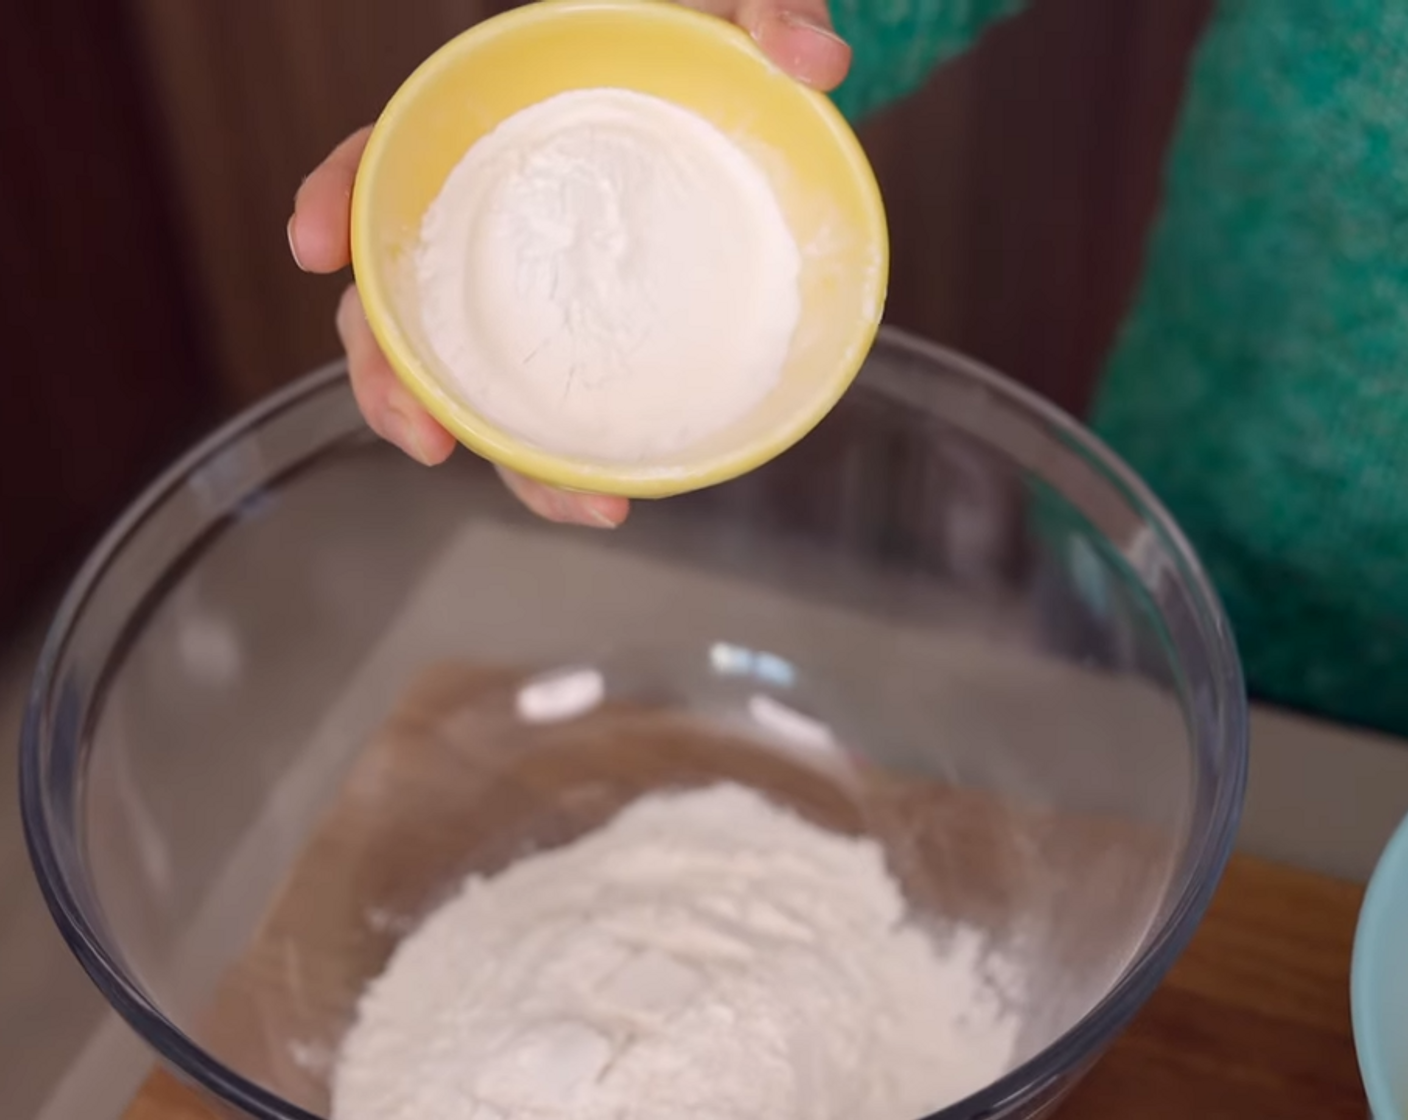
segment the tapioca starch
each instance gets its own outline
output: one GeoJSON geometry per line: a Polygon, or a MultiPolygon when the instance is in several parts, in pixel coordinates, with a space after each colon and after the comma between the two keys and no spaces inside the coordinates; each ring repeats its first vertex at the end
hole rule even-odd
{"type": "Polygon", "coordinates": [[[476,411],[545,450],[615,463],[667,457],[724,429],[752,410],[777,384],[800,315],[800,252],[769,179],[738,143],[698,114],[658,98],[622,89],[587,89],[565,92],[518,112],[474,144],[451,173],[423,220],[416,270],[424,332],[453,386],[476,411]]]}

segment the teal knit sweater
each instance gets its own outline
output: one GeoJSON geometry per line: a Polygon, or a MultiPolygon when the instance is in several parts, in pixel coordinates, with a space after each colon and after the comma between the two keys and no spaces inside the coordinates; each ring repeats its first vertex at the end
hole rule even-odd
{"type": "MultiPolygon", "coordinates": [[[[1331,717],[1408,735],[1408,146],[1408,1],[1389,0],[1223,0],[1199,50],[1167,171],[1164,214],[1155,231],[1142,290],[1110,361],[1094,411],[1095,427],[1150,483],[1189,533],[1220,589],[1234,624],[1253,693],[1331,717]]],[[[838,28],[855,46],[855,70],[837,98],[845,112],[857,117],[918,87],[936,64],[971,41],[990,21],[1019,7],[1019,0],[834,0],[838,28]]]]}

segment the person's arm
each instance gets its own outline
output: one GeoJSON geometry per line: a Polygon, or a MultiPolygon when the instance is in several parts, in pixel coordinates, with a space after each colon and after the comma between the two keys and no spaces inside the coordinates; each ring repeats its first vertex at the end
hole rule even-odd
{"type": "Polygon", "coordinates": [[[851,73],[832,97],[850,120],[856,121],[917,91],[937,66],[972,45],[991,24],[1024,8],[1026,0],[831,0],[831,13],[837,33],[852,47],[851,73]]]}

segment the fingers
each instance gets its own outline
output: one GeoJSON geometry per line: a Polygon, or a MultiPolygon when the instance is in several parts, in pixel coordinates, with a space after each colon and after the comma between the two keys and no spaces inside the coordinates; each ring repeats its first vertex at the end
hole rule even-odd
{"type": "Polygon", "coordinates": [[[303,183],[296,196],[294,213],[288,225],[290,250],[301,269],[315,273],[332,273],[346,267],[351,260],[350,239],[351,199],[356,176],[371,130],[370,126],[355,133],[337,147],[303,183]]]}
{"type": "Polygon", "coordinates": [[[453,452],[456,442],[453,436],[430,416],[399,381],[381,351],[367,322],[355,286],[347,289],[340,303],[336,319],[338,331],[347,353],[351,383],[359,407],[372,430],[422,464],[432,466],[444,462],[453,452]]]}
{"type": "Polygon", "coordinates": [[[681,0],[687,6],[735,22],[749,32],[769,57],[784,71],[801,82],[824,92],[835,89],[845,77],[851,62],[851,48],[835,34],[830,20],[827,0],[681,0]]]}
{"type": "Polygon", "coordinates": [[[834,90],[844,79],[851,64],[851,48],[833,31],[826,0],[739,0],[736,21],[750,33],[769,57],[784,71],[799,81],[823,92],[834,90]]]}
{"type": "Polygon", "coordinates": [[[611,496],[582,494],[564,491],[525,477],[498,465],[498,471],[506,486],[530,511],[547,520],[559,523],[609,529],[615,528],[625,521],[629,512],[628,499],[611,496]]]}
{"type": "MultiPolygon", "coordinates": [[[[384,357],[366,320],[354,285],[343,294],[336,317],[337,329],[347,354],[350,378],[358,405],[373,431],[428,467],[445,461],[453,452],[456,440],[424,410],[398,380],[384,357]]],[[[369,127],[354,134],[336,148],[302,185],[295,200],[295,212],[288,225],[290,249],[299,266],[309,272],[335,273],[350,263],[350,204],[357,171],[371,131],[369,127]]]]}

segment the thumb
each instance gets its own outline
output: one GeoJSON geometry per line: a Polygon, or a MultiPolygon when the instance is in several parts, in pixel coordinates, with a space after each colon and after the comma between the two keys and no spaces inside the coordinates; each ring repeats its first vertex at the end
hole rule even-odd
{"type": "Polygon", "coordinates": [[[826,0],[745,0],[740,5],[738,21],[754,38],[769,57],[784,71],[805,84],[822,91],[830,91],[841,83],[850,67],[851,49],[835,32],[831,23],[826,0]]]}

